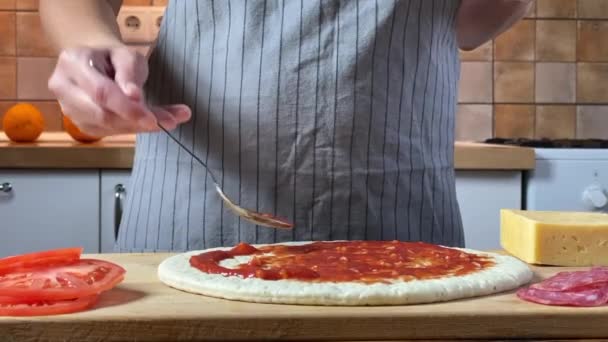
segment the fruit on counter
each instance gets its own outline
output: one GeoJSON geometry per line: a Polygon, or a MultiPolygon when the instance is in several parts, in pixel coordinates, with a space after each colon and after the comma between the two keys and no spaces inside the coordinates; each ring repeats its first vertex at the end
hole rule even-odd
{"type": "Polygon", "coordinates": [[[8,109],[4,114],[2,125],[3,130],[10,140],[17,142],[32,142],[38,139],[45,127],[45,122],[42,113],[34,105],[27,103],[17,103],[8,109]]]}
{"type": "Polygon", "coordinates": [[[35,316],[70,313],[85,310],[95,305],[100,294],[110,290],[122,281],[126,272],[121,266],[102,260],[81,258],[82,248],[65,248],[7,257],[0,260],[0,316],[35,316]]]}
{"type": "Polygon", "coordinates": [[[532,211],[502,209],[500,215],[500,238],[501,246],[509,253],[527,263],[560,266],[608,266],[608,214],[588,212],[532,211]]]}
{"type": "Polygon", "coordinates": [[[520,298],[524,300],[540,304],[548,305],[567,306],[589,307],[594,306],[602,306],[608,304],[608,267],[595,267],[588,270],[582,271],[568,271],[560,272],[542,282],[533,284],[528,287],[519,289],[516,294],[520,298]]]}
{"type": "Polygon", "coordinates": [[[102,137],[97,137],[88,135],[82,132],[73,122],[68,116],[62,114],[63,120],[63,129],[75,140],[79,142],[86,143],[90,143],[98,141],[102,139],[102,137]]]}

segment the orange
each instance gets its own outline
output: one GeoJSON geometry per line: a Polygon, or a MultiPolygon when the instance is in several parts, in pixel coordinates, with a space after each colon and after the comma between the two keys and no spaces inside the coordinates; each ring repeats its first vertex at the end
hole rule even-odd
{"type": "Polygon", "coordinates": [[[101,137],[97,137],[88,135],[84,133],[72,122],[70,118],[63,114],[63,127],[66,132],[75,140],[84,143],[88,143],[95,142],[101,139],[101,137]]]}
{"type": "Polygon", "coordinates": [[[2,122],[3,130],[10,140],[17,142],[32,142],[38,139],[38,138],[43,131],[45,126],[43,115],[36,107],[28,103],[19,103],[7,109],[2,122]]]}

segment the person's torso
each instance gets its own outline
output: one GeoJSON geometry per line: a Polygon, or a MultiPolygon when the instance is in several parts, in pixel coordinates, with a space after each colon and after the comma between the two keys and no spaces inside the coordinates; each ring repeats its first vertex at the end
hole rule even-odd
{"type": "Polygon", "coordinates": [[[462,230],[454,188],[453,155],[454,114],[459,73],[458,52],[455,40],[454,20],[459,1],[432,0],[324,1],[300,0],[200,0],[196,1],[170,1],[156,47],[150,59],[150,76],[145,90],[151,103],[185,103],[193,109],[193,119],[172,132],[212,168],[227,196],[244,207],[285,217],[296,224],[292,231],[279,231],[255,226],[234,216],[222,203],[209,176],[202,167],[163,133],[139,134],[129,200],[119,239],[120,250],[184,250],[234,244],[242,241],[258,243],[293,240],[368,239],[420,240],[451,245],[463,246],[462,230]]]}

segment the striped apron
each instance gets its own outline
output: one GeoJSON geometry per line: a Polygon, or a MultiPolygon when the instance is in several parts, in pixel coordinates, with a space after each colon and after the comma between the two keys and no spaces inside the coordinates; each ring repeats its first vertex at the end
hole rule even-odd
{"type": "Polygon", "coordinates": [[[125,210],[117,243],[117,251],[182,251],[235,244],[239,242],[266,243],[300,240],[370,239],[423,241],[454,246],[464,246],[463,230],[456,196],[453,162],[454,122],[457,87],[460,72],[454,22],[459,0],[200,0],[169,2],[156,46],[150,57],[150,75],[145,89],[150,104],[186,103],[193,109],[193,119],[171,132],[210,166],[228,197],[245,207],[285,217],[295,224],[294,230],[275,230],[254,225],[235,216],[223,204],[208,173],[164,133],[139,133],[125,210]]]}

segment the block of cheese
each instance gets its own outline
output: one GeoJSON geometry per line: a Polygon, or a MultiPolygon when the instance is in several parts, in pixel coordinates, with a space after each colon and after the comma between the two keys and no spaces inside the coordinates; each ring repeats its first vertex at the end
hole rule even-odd
{"type": "Polygon", "coordinates": [[[560,266],[608,266],[608,214],[587,212],[529,211],[502,209],[500,217],[500,239],[502,248],[509,253],[527,263],[560,266]]]}

